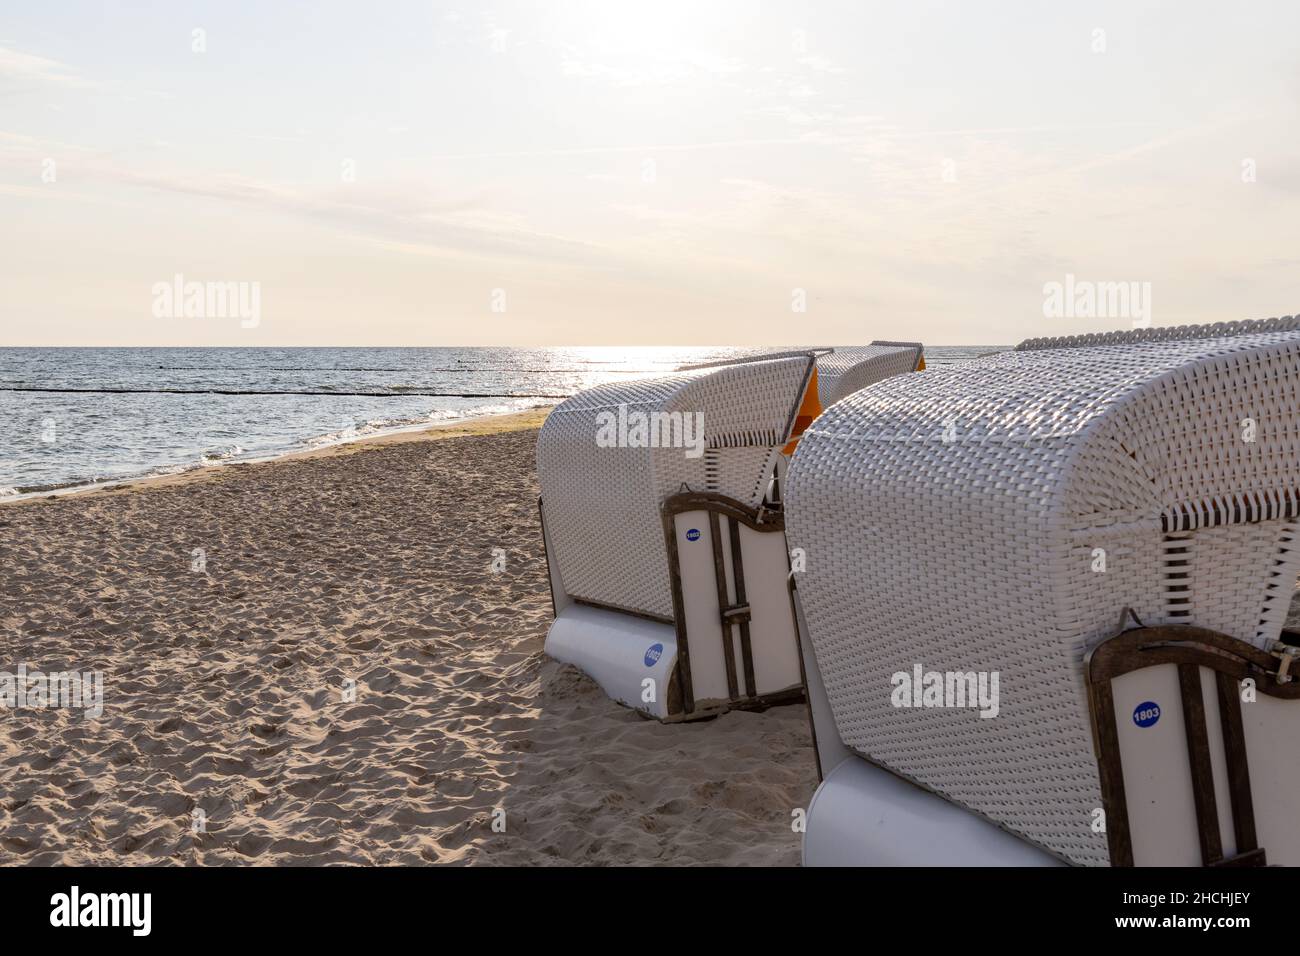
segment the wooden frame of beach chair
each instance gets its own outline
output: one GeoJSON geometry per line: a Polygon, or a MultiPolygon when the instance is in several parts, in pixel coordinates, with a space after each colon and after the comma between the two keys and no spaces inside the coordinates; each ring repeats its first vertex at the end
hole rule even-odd
{"type": "Polygon", "coordinates": [[[708,492],[683,492],[665,500],[662,511],[674,603],[674,620],[684,714],[707,713],[723,706],[729,709],[760,709],[804,700],[804,677],[793,600],[788,584],[790,566],[785,541],[783,516],[778,512],[748,507],[732,498],[708,492]],[[683,579],[683,550],[707,545],[709,557],[698,559],[712,567],[714,590],[688,587],[683,579]],[[757,578],[764,589],[751,595],[746,578],[746,551],[752,570],[755,557],[765,563],[757,578]],[[782,585],[774,602],[771,586],[779,574],[782,585]]]}
{"type": "MultiPolygon", "coordinates": [[[[600,386],[575,395],[550,413],[538,439],[539,503],[555,619],[547,638],[547,654],[585,670],[614,699],[661,721],[697,719],[735,708],[759,708],[802,699],[803,682],[798,636],[788,594],[789,561],[779,511],[764,504],[785,469],[787,452],[820,406],[817,399],[817,363],[834,352],[814,350],[752,357],[727,363],[689,367],[660,379],[600,386]],[[708,450],[692,461],[679,448],[596,448],[596,415],[629,408],[645,414],[702,413],[708,450]],[[762,575],[762,587],[748,587],[745,568],[762,575]],[[771,600],[773,582],[779,577],[784,606],[771,600]]],[[[857,349],[857,363],[841,362],[830,376],[854,381],[912,370],[922,363],[919,344],[857,349]]]]}
{"type": "MultiPolygon", "coordinates": [[[[1289,318],[1030,341],[1009,352],[881,383],[833,405],[804,433],[789,469],[784,506],[789,544],[807,549],[808,567],[795,581],[809,695],[823,780],[808,814],[805,863],[1126,864],[1108,827],[1128,829],[1137,865],[1200,865],[1219,856],[1202,852],[1197,795],[1181,781],[1196,778],[1204,802],[1203,760],[1190,754],[1179,718],[1182,695],[1176,663],[1118,674],[1112,683],[1117,713],[1132,712],[1097,756],[1084,661],[1088,651],[1113,637],[1119,609],[1131,606],[1152,628],[1192,627],[1223,635],[1244,658],[1268,653],[1278,642],[1300,568],[1300,319],[1289,318]],[[897,703],[890,680],[919,665],[928,673],[1000,675],[1000,702],[984,716],[963,702],[897,703]],[[951,828],[940,847],[925,845],[925,817],[951,828]],[[1116,778],[1130,798],[1124,815],[1113,808],[1116,778]]],[[[1271,758],[1249,764],[1257,836],[1271,863],[1300,864],[1300,834],[1292,824],[1300,799],[1300,708],[1263,689],[1244,710],[1246,747],[1271,758]]],[[[1223,757],[1222,724],[1230,715],[1208,721],[1222,828],[1233,833],[1228,776],[1239,771],[1236,757],[1223,757]]],[[[1223,838],[1224,858],[1244,854],[1252,847],[1223,838]]]]}
{"type": "MultiPolygon", "coordinates": [[[[1300,700],[1300,683],[1290,669],[1300,658],[1300,634],[1284,631],[1270,652],[1262,651],[1228,635],[1188,625],[1140,627],[1122,632],[1092,649],[1085,660],[1090,706],[1111,862],[1114,866],[1134,866],[1135,858],[1113,682],[1118,678],[1150,667],[1176,667],[1198,842],[1202,865],[1210,867],[1267,866],[1266,849],[1259,844],[1251,783],[1242,696],[1247,680],[1252,691],[1284,700],[1300,700]],[[1207,719],[1205,674],[1211,675],[1217,708],[1217,733],[1207,719]],[[1221,820],[1218,788],[1227,790],[1229,821],[1221,820]],[[1216,769],[1227,787],[1216,787],[1216,769]]],[[[1259,753],[1255,760],[1270,759],[1273,754],[1259,753]]]]}

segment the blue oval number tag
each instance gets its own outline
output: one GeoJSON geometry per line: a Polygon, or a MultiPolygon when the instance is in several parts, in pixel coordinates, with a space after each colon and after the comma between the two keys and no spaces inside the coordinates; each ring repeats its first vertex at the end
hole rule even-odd
{"type": "Polygon", "coordinates": [[[1155,701],[1146,701],[1138,704],[1133,713],[1133,721],[1139,727],[1145,728],[1153,726],[1160,719],[1161,709],[1155,701]]]}
{"type": "Polygon", "coordinates": [[[660,661],[664,650],[663,643],[657,643],[652,645],[646,650],[644,659],[645,666],[652,667],[660,661]]]}
{"type": "Polygon", "coordinates": [[[686,539],[691,542],[698,541],[702,533],[698,530],[700,529],[692,528],[686,532],[686,539]]]}

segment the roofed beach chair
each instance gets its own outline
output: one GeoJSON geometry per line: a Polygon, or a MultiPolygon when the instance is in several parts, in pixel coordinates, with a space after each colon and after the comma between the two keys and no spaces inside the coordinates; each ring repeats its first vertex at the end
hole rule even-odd
{"type": "MultiPolygon", "coordinates": [[[[805,351],[684,369],[658,379],[598,386],[572,396],[552,410],[538,436],[537,467],[542,492],[540,505],[555,617],[546,639],[547,654],[584,670],[614,699],[658,720],[675,721],[710,716],[735,707],[755,708],[803,699],[803,675],[788,581],[790,566],[778,491],[790,447],[821,408],[816,385],[820,363],[838,353],[805,351]]],[[[920,346],[878,347],[860,358],[882,376],[920,365],[920,346]]],[[[849,365],[833,377],[864,378],[849,365]]]]}
{"type": "Polygon", "coordinates": [[[819,356],[816,365],[819,404],[824,408],[861,389],[895,375],[925,369],[922,343],[910,343],[877,341],[868,346],[839,347],[819,356]]]}
{"type": "Polygon", "coordinates": [[[1025,342],[1015,350],[879,384],[833,405],[804,434],[789,470],[786,507],[788,544],[807,550],[807,571],[795,576],[821,782],[809,810],[803,853],[806,864],[1243,865],[1300,863],[1300,680],[1300,639],[1283,629],[1300,562],[1300,317],[1025,342]]]}

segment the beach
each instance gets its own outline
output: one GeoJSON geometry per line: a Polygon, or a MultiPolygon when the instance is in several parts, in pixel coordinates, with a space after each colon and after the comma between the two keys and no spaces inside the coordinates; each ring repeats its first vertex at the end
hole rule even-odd
{"type": "Polygon", "coordinates": [[[588,677],[541,654],[551,609],[538,517],[534,446],[545,409],[372,438],[264,462],[228,465],[57,498],[0,505],[2,670],[101,672],[104,712],[33,708],[0,711],[0,864],[92,864],[798,864],[800,836],[791,830],[792,810],[806,807],[817,782],[806,711],[802,704],[673,727],[654,723],[610,701],[588,677]]]}

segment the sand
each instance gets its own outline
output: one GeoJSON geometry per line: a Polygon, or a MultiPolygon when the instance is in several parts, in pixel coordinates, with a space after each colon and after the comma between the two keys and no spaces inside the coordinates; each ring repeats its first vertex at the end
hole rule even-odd
{"type": "Polygon", "coordinates": [[[0,863],[69,864],[796,864],[800,837],[791,830],[791,810],[806,806],[817,781],[805,709],[793,705],[690,725],[661,726],[609,701],[589,679],[541,654],[551,613],[536,509],[535,430],[543,411],[358,442],[265,463],[236,465],[85,494],[0,505],[0,669],[103,671],[105,712],[97,719],[64,709],[0,710],[0,863]],[[505,571],[491,571],[496,548],[505,549],[505,571]],[[203,549],[204,570],[192,570],[195,549],[203,549]]]}

